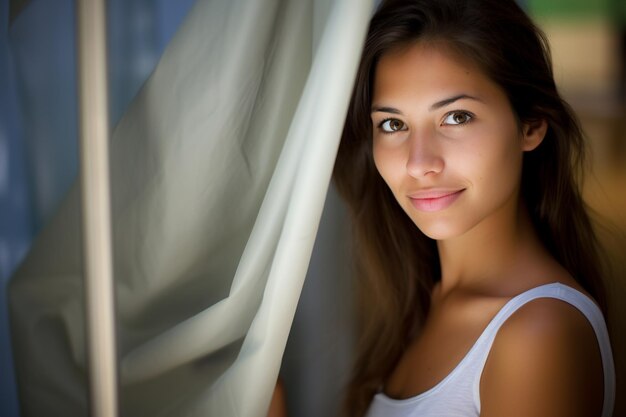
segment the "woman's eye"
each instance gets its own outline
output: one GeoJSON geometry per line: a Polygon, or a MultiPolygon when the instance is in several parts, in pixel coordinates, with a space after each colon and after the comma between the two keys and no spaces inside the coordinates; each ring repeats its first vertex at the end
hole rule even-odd
{"type": "Polygon", "coordinates": [[[463,111],[455,111],[448,114],[443,121],[441,125],[461,125],[469,122],[473,117],[470,113],[463,111]]]}
{"type": "Polygon", "coordinates": [[[387,119],[380,123],[379,127],[386,133],[391,133],[403,130],[405,126],[403,122],[397,119],[387,119]]]}

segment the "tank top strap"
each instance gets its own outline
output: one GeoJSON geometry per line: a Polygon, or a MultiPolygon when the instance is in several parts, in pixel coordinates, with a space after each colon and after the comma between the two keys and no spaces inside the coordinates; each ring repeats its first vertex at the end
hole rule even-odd
{"type": "Polygon", "coordinates": [[[604,392],[603,417],[609,416],[614,405],[615,397],[615,373],[612,353],[607,329],[602,312],[592,299],[573,288],[560,283],[550,283],[529,290],[514,297],[505,304],[488,325],[477,341],[472,353],[478,355],[471,360],[475,365],[475,377],[473,391],[475,405],[480,413],[480,378],[489,353],[498,331],[505,321],[520,308],[527,303],[538,298],[555,298],[566,302],[577,308],[589,321],[596,335],[598,342],[602,360],[604,377],[604,392]]]}

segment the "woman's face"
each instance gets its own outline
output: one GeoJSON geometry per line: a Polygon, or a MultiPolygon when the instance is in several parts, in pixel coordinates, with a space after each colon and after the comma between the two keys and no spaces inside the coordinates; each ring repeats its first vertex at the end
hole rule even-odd
{"type": "Polygon", "coordinates": [[[418,227],[429,237],[440,240],[460,236],[480,225],[498,224],[490,219],[517,212],[523,152],[538,146],[546,129],[519,127],[509,102],[503,90],[483,74],[475,65],[433,45],[417,43],[407,48],[390,52],[381,58],[376,69],[372,103],[373,151],[376,167],[400,205],[418,227]]]}

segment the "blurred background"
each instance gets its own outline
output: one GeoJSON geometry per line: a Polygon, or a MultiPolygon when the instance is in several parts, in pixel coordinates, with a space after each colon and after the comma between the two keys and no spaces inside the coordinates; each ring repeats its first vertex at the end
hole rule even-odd
{"type": "Polygon", "coordinates": [[[530,12],[548,36],[552,48],[556,81],[563,95],[578,114],[586,134],[590,150],[589,160],[590,166],[584,185],[584,198],[593,210],[598,233],[605,250],[607,265],[607,283],[610,306],[609,323],[616,365],[618,386],[615,416],[626,416],[626,302],[626,205],[626,0],[533,0],[528,2],[530,12]]]}
{"type": "MultiPolygon", "coordinates": [[[[0,416],[19,416],[14,384],[9,339],[5,289],[12,272],[26,253],[33,239],[53,214],[78,174],[75,39],[73,0],[0,0],[0,416]]],[[[520,2],[547,33],[552,47],[556,80],[563,94],[580,116],[591,150],[589,171],[584,184],[585,199],[594,210],[600,235],[607,255],[612,337],[618,375],[618,399],[615,416],[626,416],[626,392],[623,388],[626,374],[626,297],[626,0],[526,0],[520,2]]],[[[350,337],[339,333],[350,320],[348,267],[336,261],[345,259],[347,227],[341,203],[331,190],[305,285],[286,352],[283,373],[292,390],[289,398],[290,408],[308,410],[291,415],[306,416],[333,415],[341,396],[333,389],[346,378],[350,337]],[[310,374],[317,374],[318,386],[307,386],[310,374]],[[311,333],[322,337],[307,338],[311,333]]],[[[193,0],[108,0],[108,32],[111,126],[115,126],[127,106],[157,63],[162,52],[191,7],[193,0]]]]}
{"type": "MultiPolygon", "coordinates": [[[[26,253],[33,239],[52,216],[78,175],[78,161],[76,63],[74,0],[0,0],[0,416],[12,417],[19,416],[9,340],[6,294],[6,285],[13,271],[26,253]]],[[[193,4],[195,0],[107,0],[108,32],[110,126],[115,126],[125,109],[154,68],[165,48],[193,4]]]]}

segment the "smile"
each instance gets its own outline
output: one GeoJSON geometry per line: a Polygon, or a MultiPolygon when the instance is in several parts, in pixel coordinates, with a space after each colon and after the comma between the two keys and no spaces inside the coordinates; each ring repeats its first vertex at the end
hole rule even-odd
{"type": "Polygon", "coordinates": [[[445,209],[455,202],[457,199],[465,189],[462,189],[457,191],[435,190],[428,190],[410,195],[409,198],[416,209],[420,211],[429,212],[433,212],[445,209]]]}

